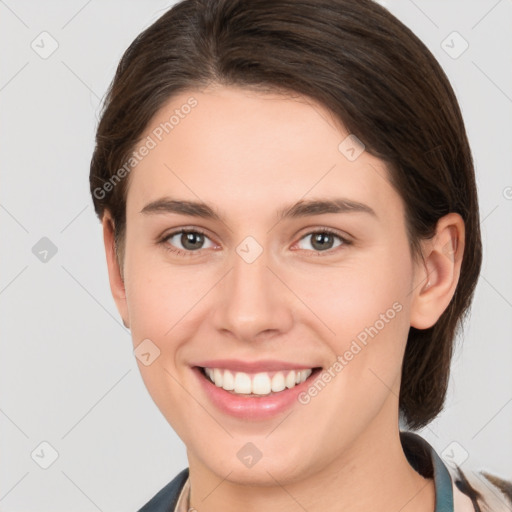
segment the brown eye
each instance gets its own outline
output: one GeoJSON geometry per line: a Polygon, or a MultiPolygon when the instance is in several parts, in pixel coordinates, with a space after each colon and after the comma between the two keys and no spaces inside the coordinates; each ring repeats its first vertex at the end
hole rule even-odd
{"type": "Polygon", "coordinates": [[[302,241],[310,239],[306,247],[299,247],[300,249],[307,250],[312,250],[318,252],[325,252],[343,245],[347,245],[350,243],[339,235],[327,230],[323,230],[310,233],[300,239],[302,241]],[[338,243],[335,243],[337,239],[338,243]],[[307,247],[308,244],[311,247],[307,247]]]}
{"type": "Polygon", "coordinates": [[[170,234],[162,241],[166,244],[170,246],[169,249],[181,252],[187,251],[192,252],[207,248],[213,247],[214,245],[205,234],[195,230],[181,230],[170,234]],[[209,242],[211,244],[205,246],[205,242],[209,242]]]}

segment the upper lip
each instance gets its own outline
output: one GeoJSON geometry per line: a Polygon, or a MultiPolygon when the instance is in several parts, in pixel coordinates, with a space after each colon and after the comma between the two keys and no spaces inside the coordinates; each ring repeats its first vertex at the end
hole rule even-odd
{"type": "Polygon", "coordinates": [[[214,360],[207,360],[199,362],[193,365],[205,368],[212,368],[227,369],[232,371],[236,371],[248,373],[264,372],[286,370],[304,370],[319,367],[316,365],[307,365],[299,363],[293,363],[285,361],[275,360],[246,361],[233,359],[218,359],[214,360]]]}

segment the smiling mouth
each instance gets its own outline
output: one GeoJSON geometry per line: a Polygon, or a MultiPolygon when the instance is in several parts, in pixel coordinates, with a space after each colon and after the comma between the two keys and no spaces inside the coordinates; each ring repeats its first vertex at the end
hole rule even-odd
{"type": "Polygon", "coordinates": [[[267,372],[250,373],[235,371],[219,368],[198,367],[200,371],[205,378],[216,386],[235,395],[251,397],[262,397],[277,394],[297,386],[317,375],[322,369],[318,367],[307,369],[287,370],[267,372]]]}

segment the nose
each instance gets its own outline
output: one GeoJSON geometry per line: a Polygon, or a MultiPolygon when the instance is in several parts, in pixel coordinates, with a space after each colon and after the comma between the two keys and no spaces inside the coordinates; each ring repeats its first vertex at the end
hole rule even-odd
{"type": "Polygon", "coordinates": [[[237,339],[250,342],[260,339],[267,339],[284,333],[291,329],[293,322],[293,309],[294,305],[293,294],[286,285],[282,276],[279,276],[279,267],[273,263],[268,251],[264,250],[253,262],[236,252],[233,254],[231,270],[217,286],[214,321],[216,329],[220,331],[228,332],[237,339]]]}

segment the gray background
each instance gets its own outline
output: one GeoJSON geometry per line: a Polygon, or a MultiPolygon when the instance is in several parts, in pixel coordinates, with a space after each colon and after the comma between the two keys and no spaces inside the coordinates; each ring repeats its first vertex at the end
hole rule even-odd
{"type": "MultiPolygon", "coordinates": [[[[135,510],[187,465],[184,447],[153,403],[144,386],[133,355],[129,331],[123,327],[110,294],[99,221],[94,214],[88,190],[88,170],[101,101],[122,54],[136,35],[159,17],[173,1],[46,1],[0,0],[0,55],[1,162],[0,221],[2,230],[0,288],[2,342],[0,364],[0,508],[1,512],[120,511],[135,510]],[[59,456],[46,470],[40,467],[52,463],[52,453],[59,456]],[[59,46],[49,57],[52,44],[59,46]]],[[[476,163],[484,244],[484,264],[466,334],[454,358],[450,390],[445,412],[421,433],[448,460],[460,461],[463,468],[482,468],[512,479],[512,245],[511,236],[512,200],[512,63],[512,0],[447,1],[389,0],[382,2],[426,43],[448,74],[460,101],[476,163]],[[470,47],[460,55],[466,40],[470,47]]]]}

